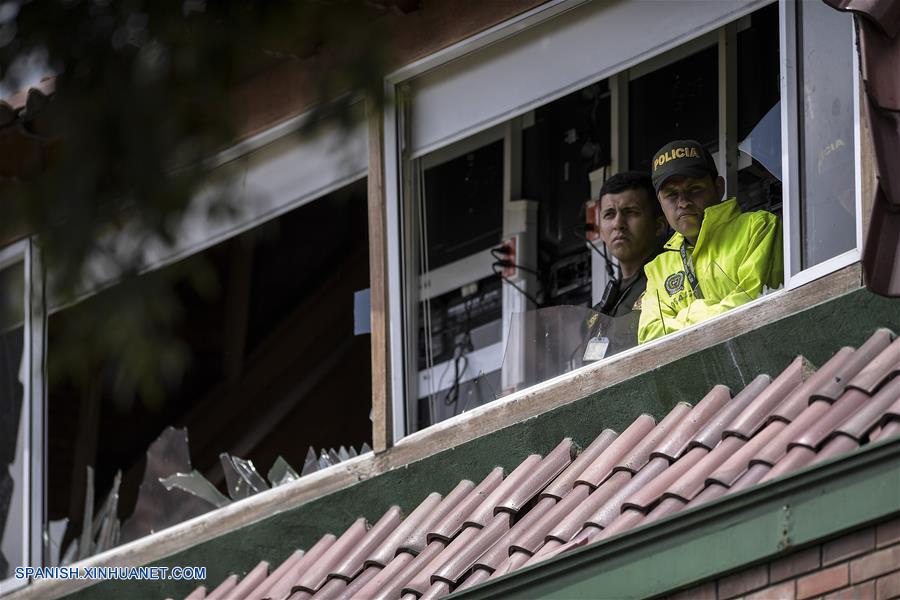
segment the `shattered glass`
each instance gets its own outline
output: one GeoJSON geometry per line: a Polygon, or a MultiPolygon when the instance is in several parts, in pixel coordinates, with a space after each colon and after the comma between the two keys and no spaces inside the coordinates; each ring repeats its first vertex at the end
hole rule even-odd
{"type": "Polygon", "coordinates": [[[220,460],[225,476],[228,494],[234,500],[240,500],[270,488],[256,470],[252,462],[224,453],[220,453],[220,460]]]}
{"type": "Polygon", "coordinates": [[[303,466],[301,470],[301,476],[305,476],[318,470],[319,468],[318,459],[315,451],[312,446],[310,446],[306,455],[303,466]]]}
{"type": "Polygon", "coordinates": [[[159,481],[178,473],[189,473],[193,470],[188,449],[188,438],[186,429],[176,429],[170,426],[166,428],[147,450],[145,470],[134,512],[121,526],[120,543],[125,543],[208,512],[215,507],[209,502],[193,494],[177,488],[169,490],[159,481]]]}
{"type": "Polygon", "coordinates": [[[168,490],[177,489],[184,491],[204,500],[217,508],[225,506],[231,502],[228,498],[221,493],[218,489],[201,474],[194,469],[191,473],[177,473],[166,478],[160,480],[161,484],[168,490]]]}
{"type": "Polygon", "coordinates": [[[68,527],[69,520],[67,517],[57,520],[49,521],[45,534],[45,542],[48,550],[49,566],[53,567],[61,564],[61,546],[63,538],[68,527]]]}
{"type": "Polygon", "coordinates": [[[85,496],[83,512],[82,529],[79,539],[79,544],[78,559],[81,560],[91,555],[93,546],[91,532],[92,528],[94,499],[94,469],[89,464],[86,468],[86,477],[85,496]]]}
{"type": "Polygon", "coordinates": [[[118,540],[114,538],[113,533],[116,529],[114,525],[118,520],[118,512],[119,492],[122,476],[121,471],[117,471],[110,491],[99,512],[95,517],[92,526],[92,537],[95,541],[95,553],[104,551],[116,545],[118,540]]]}
{"type": "Polygon", "coordinates": [[[295,480],[300,477],[296,472],[282,456],[278,456],[269,471],[267,477],[272,486],[275,487],[295,480]]]}

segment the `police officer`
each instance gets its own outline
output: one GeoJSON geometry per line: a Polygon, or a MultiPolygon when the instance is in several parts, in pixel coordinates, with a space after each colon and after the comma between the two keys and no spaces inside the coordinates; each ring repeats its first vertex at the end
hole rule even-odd
{"type": "Polygon", "coordinates": [[[783,278],[783,255],[781,226],[776,216],[765,211],[742,213],[734,197],[723,202],[724,184],[709,153],[697,140],[678,140],[666,144],[654,155],[651,172],[652,180],[659,202],[669,224],[676,232],[665,244],[661,253],[645,267],[647,282],[638,329],[638,343],[643,343],[710,318],[758,297],[766,287],[773,289],[781,285],[783,278]]]}
{"type": "Polygon", "coordinates": [[[644,292],[647,280],[643,268],[659,251],[661,240],[667,229],[666,222],[656,198],[651,179],[647,174],[639,172],[622,172],[612,176],[605,181],[600,191],[600,210],[599,233],[607,249],[618,261],[622,278],[608,282],[602,300],[593,308],[603,314],[615,317],[624,315],[633,310],[636,302],[644,292]]]}

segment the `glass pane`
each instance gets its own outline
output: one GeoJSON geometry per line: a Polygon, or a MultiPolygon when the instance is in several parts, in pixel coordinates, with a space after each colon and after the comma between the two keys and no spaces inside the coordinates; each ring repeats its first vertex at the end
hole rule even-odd
{"type": "Polygon", "coordinates": [[[27,471],[23,450],[24,440],[24,426],[23,411],[24,389],[20,379],[20,370],[24,345],[23,311],[24,289],[24,275],[22,263],[0,269],[0,535],[0,580],[8,578],[15,567],[27,564],[27,532],[25,528],[27,511],[23,495],[25,478],[27,471]]]}
{"type": "Polygon", "coordinates": [[[629,168],[649,172],[653,155],[663,144],[676,139],[695,139],[713,150],[718,144],[718,59],[716,46],[712,46],[671,64],[653,71],[631,81],[629,88],[629,168]]]}
{"type": "Polygon", "coordinates": [[[796,4],[800,17],[800,69],[802,86],[800,130],[802,203],[801,214],[802,241],[802,268],[808,268],[856,247],[855,220],[855,162],[853,82],[853,60],[852,15],[834,10],[822,2],[801,2],[796,4]]]}

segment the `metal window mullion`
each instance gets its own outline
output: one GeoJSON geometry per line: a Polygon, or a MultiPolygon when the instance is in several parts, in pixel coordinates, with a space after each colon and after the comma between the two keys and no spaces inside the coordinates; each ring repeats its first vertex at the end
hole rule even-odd
{"type": "Polygon", "coordinates": [[[797,66],[797,19],[796,4],[791,0],[779,0],[780,77],[782,172],[784,262],[785,288],[792,287],[791,278],[801,270],[800,255],[800,247],[802,240],[800,229],[801,218],[800,213],[800,176],[798,116],[798,82],[799,72],[797,66]]]}
{"type": "Polygon", "coordinates": [[[406,423],[407,409],[405,401],[405,346],[403,300],[404,283],[402,253],[402,213],[400,200],[399,127],[398,93],[394,84],[385,82],[384,134],[383,151],[385,173],[384,178],[385,197],[388,293],[389,329],[390,399],[392,407],[393,442],[397,442],[406,435],[406,423]]]}
{"type": "Polygon", "coordinates": [[[738,140],[737,123],[737,23],[731,22],[718,30],[718,124],[720,171],[725,180],[726,197],[737,197],[738,140]]]}
{"type": "Polygon", "coordinates": [[[46,423],[46,344],[47,316],[45,298],[45,276],[39,250],[35,240],[30,239],[25,254],[26,298],[25,340],[28,377],[26,383],[25,397],[28,408],[21,413],[27,415],[25,448],[26,453],[25,462],[28,467],[25,496],[28,517],[26,526],[29,538],[28,561],[33,566],[43,566],[45,562],[45,551],[43,539],[43,530],[46,519],[46,450],[47,446],[46,423]]]}
{"type": "Polygon", "coordinates": [[[400,217],[401,286],[399,295],[403,304],[401,322],[403,335],[400,340],[403,381],[402,393],[403,413],[406,417],[405,435],[416,431],[418,420],[418,316],[420,308],[419,281],[421,268],[420,255],[422,241],[419,237],[421,190],[421,161],[410,158],[411,96],[408,84],[401,84],[397,89],[396,107],[398,118],[396,154],[399,158],[397,173],[399,182],[396,199],[400,217]]]}
{"type": "Polygon", "coordinates": [[[864,117],[861,102],[862,91],[860,85],[861,74],[859,60],[859,53],[855,50],[859,47],[858,32],[854,21],[859,17],[855,16],[851,23],[851,38],[853,43],[852,62],[854,133],[854,182],[856,238],[856,250],[860,253],[862,252],[864,237],[863,223],[864,217],[863,213],[862,182],[863,175],[862,166],[862,121],[864,117]]]}

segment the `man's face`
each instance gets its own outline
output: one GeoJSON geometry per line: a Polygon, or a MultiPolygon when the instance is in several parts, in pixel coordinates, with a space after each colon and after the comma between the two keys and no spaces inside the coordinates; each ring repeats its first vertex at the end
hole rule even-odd
{"type": "Polygon", "coordinates": [[[720,176],[714,180],[711,176],[698,179],[680,176],[673,176],[666,180],[658,193],[658,198],[666,218],[673,229],[682,234],[691,241],[695,243],[700,231],[705,209],[719,203],[723,195],[724,189],[724,181],[720,176]]]}
{"type": "Polygon", "coordinates": [[[662,217],[658,217],[649,203],[653,201],[644,190],[627,190],[617,194],[606,194],[601,197],[600,228],[601,237],[613,256],[624,262],[643,261],[654,249],[657,243],[656,239],[664,233],[665,227],[662,217]]]}

